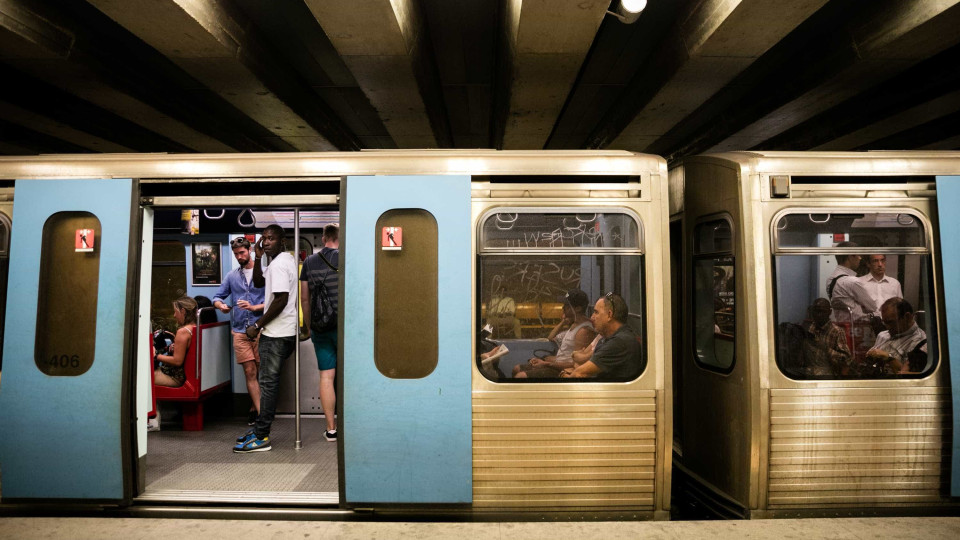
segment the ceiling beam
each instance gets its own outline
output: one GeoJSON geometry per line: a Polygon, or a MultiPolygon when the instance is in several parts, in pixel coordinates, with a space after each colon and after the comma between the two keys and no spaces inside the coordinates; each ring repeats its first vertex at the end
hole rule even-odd
{"type": "Polygon", "coordinates": [[[504,125],[502,149],[541,149],[545,147],[610,4],[609,0],[507,0],[505,18],[510,70],[511,75],[509,105],[504,125]]]}
{"type": "Polygon", "coordinates": [[[360,149],[359,142],[285,62],[271,53],[270,46],[262,40],[249,20],[231,4],[220,0],[88,0],[92,5],[165,56],[279,138],[299,151],[344,150],[360,149]]]}
{"type": "Polygon", "coordinates": [[[387,130],[399,148],[429,148],[452,146],[450,132],[440,95],[440,84],[417,0],[304,0],[374,107],[378,111],[387,130]]]}
{"type": "Polygon", "coordinates": [[[686,117],[825,4],[826,0],[705,0],[690,11],[687,17],[679,21],[667,39],[668,46],[661,47],[660,54],[674,56],[670,61],[655,62],[671,71],[669,79],[644,101],[631,97],[633,89],[646,84],[644,76],[634,81],[624,100],[614,108],[612,116],[587,143],[592,146],[642,151],[686,117]],[[630,122],[617,134],[625,119],[630,122]]]}

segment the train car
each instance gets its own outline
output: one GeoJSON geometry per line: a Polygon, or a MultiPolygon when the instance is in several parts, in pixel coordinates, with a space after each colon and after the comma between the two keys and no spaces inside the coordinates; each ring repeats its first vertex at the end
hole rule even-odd
{"type": "Polygon", "coordinates": [[[959,500],[958,430],[957,366],[950,364],[950,346],[960,340],[957,329],[960,284],[953,270],[960,247],[956,240],[960,153],[913,152],[826,153],[822,152],[741,152],[689,157],[670,170],[675,299],[683,331],[675,335],[675,495],[682,501],[723,516],[748,518],[956,511],[959,500]]]}
{"type": "Polygon", "coordinates": [[[303,510],[449,512],[502,515],[665,519],[669,514],[672,436],[670,350],[667,171],[663,158],[616,151],[501,152],[497,151],[377,151],[355,153],[199,155],[107,155],[0,158],[0,179],[14,195],[0,422],[6,440],[0,451],[0,496],[4,503],[46,504],[51,502],[129,508],[176,504],[215,509],[239,504],[303,510]],[[272,451],[249,457],[229,452],[249,407],[242,369],[234,363],[226,314],[197,326],[186,362],[188,390],[152,387],[154,331],[170,327],[171,301],[180,295],[213,297],[229,272],[238,268],[229,243],[240,235],[253,240],[270,223],[285,228],[288,250],[302,257],[319,249],[322,226],[337,221],[340,227],[336,445],[321,439],[315,356],[307,340],[285,364],[272,451]],[[596,378],[524,377],[526,368],[556,353],[557,331],[618,296],[626,302],[622,322],[638,342],[627,371],[602,371],[596,378]],[[147,432],[147,417],[155,407],[166,414],[160,432],[147,432]]]}

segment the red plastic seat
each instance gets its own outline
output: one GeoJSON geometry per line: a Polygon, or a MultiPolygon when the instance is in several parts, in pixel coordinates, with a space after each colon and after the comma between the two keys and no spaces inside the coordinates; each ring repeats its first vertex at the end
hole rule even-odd
{"type": "MultiPolygon", "coordinates": [[[[198,368],[198,360],[197,355],[198,345],[202,347],[202,343],[198,344],[197,327],[193,328],[190,346],[184,362],[184,369],[186,376],[186,382],[180,387],[169,387],[153,384],[153,412],[157,410],[156,401],[175,401],[183,403],[183,430],[188,431],[203,431],[203,401],[211,395],[228,386],[229,382],[222,383],[203,391],[200,390],[201,386],[202,370],[198,368]]],[[[200,325],[201,336],[204,329],[230,324],[225,321],[200,325]]],[[[152,373],[152,361],[154,353],[153,340],[150,338],[150,356],[152,373]]]]}

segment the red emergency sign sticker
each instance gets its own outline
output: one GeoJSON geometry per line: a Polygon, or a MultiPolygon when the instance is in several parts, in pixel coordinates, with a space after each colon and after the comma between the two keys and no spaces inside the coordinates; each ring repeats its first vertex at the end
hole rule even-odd
{"type": "Polygon", "coordinates": [[[402,227],[382,227],[381,246],[383,250],[402,250],[402,227]]]}
{"type": "Polygon", "coordinates": [[[91,229],[76,229],[75,246],[75,252],[93,252],[94,248],[95,231],[91,229]]]}

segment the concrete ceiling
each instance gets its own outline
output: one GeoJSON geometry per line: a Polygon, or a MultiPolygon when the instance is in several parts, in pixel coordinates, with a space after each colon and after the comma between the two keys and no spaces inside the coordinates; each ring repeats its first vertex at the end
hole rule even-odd
{"type": "Polygon", "coordinates": [[[614,0],[535,0],[59,0],[0,0],[0,154],[107,152],[251,152],[426,148],[570,149],[605,148],[657,153],[671,159],[690,154],[731,149],[806,150],[959,149],[960,141],[960,0],[818,0],[652,0],[636,22],[628,26],[606,12],[617,8],[614,0]]]}

